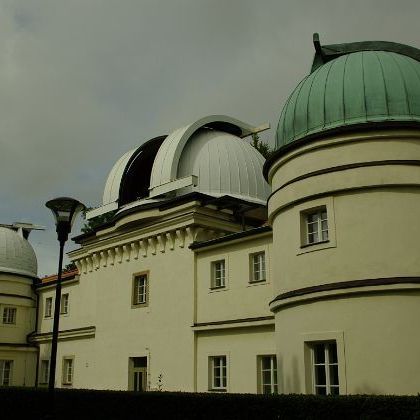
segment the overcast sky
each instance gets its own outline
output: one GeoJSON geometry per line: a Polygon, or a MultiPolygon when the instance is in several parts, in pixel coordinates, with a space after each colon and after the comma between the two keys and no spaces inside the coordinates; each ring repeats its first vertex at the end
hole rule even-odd
{"type": "MultiPolygon", "coordinates": [[[[388,40],[420,47],[420,0],[329,0],[66,0],[0,0],[0,176],[1,182],[0,223],[28,221],[46,226],[46,231],[33,233],[30,238],[38,257],[40,276],[56,272],[58,249],[52,216],[43,204],[50,198],[65,195],[72,196],[91,206],[99,206],[107,175],[115,161],[128,150],[155,136],[165,134],[208,114],[226,114],[256,125],[269,121],[272,127],[263,137],[270,143],[274,143],[274,132],[283,104],[294,87],[308,73],[313,55],[312,34],[319,31],[322,44],[370,40],[388,40]]],[[[67,250],[75,246],[69,241],[67,250]]]]}

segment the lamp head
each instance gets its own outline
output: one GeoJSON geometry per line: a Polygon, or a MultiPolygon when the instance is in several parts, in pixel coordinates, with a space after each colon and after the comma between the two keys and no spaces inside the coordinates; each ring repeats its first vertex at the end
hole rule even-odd
{"type": "Polygon", "coordinates": [[[65,242],[68,238],[70,232],[74,221],[76,217],[79,212],[85,209],[85,206],[77,200],[67,197],[60,197],[48,201],[45,205],[51,210],[55,218],[56,228],[58,236],[58,240],[61,242],[65,242]]]}

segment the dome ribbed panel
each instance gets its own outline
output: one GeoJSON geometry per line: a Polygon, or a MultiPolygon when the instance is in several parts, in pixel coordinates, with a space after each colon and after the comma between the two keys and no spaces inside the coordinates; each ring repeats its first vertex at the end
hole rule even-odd
{"type": "Polygon", "coordinates": [[[200,129],[190,138],[185,146],[178,165],[177,178],[181,178],[193,175],[198,176],[198,186],[181,190],[181,195],[192,190],[218,197],[225,195],[258,202],[265,203],[270,191],[269,187],[262,175],[262,170],[265,160],[249,143],[234,135],[216,130],[200,129]]]}
{"type": "Polygon", "coordinates": [[[115,164],[111,170],[108,176],[105,186],[103,196],[103,205],[117,201],[119,197],[119,192],[121,180],[125,169],[131,157],[135,152],[137,150],[133,149],[123,155],[115,164]]]}
{"type": "Polygon", "coordinates": [[[6,272],[16,274],[25,275],[33,277],[37,277],[37,262],[34,250],[27,240],[20,236],[17,232],[12,229],[0,227],[0,272],[6,272]]]}
{"type": "Polygon", "coordinates": [[[420,84],[420,66],[418,66],[416,61],[408,57],[402,57],[406,65],[400,67],[403,72],[407,90],[410,109],[410,114],[414,116],[416,115],[420,115],[420,89],[417,88],[420,84]]]}
{"type": "Polygon", "coordinates": [[[327,82],[325,85],[324,98],[325,121],[332,125],[336,125],[344,119],[344,100],[343,95],[344,93],[343,84],[345,68],[345,60],[335,60],[330,63],[327,82]],[[325,102],[328,98],[328,107],[325,102]]]}
{"type": "Polygon", "coordinates": [[[277,129],[276,144],[278,148],[299,139],[338,128],[369,123],[392,121],[411,121],[420,122],[420,63],[412,58],[394,52],[376,51],[359,51],[336,58],[318,68],[301,82],[289,97],[282,111],[277,129]]]}
{"type": "Polygon", "coordinates": [[[380,54],[380,58],[383,68],[385,69],[384,74],[384,78],[387,94],[388,112],[390,116],[399,117],[399,116],[406,117],[410,115],[407,99],[407,94],[403,77],[398,64],[398,60],[394,59],[396,54],[389,53],[387,54],[380,54]]]}
{"type": "Polygon", "coordinates": [[[366,105],[366,114],[368,119],[372,119],[376,116],[384,116],[388,115],[388,108],[386,86],[383,74],[383,67],[380,55],[376,53],[372,54],[364,54],[364,65],[373,70],[364,72],[366,105]]]}
{"type": "MultiPolygon", "coordinates": [[[[345,65],[345,72],[343,80],[344,116],[344,123],[359,123],[366,120],[365,95],[364,75],[363,66],[363,53],[355,53],[350,55],[341,57],[339,59],[347,59],[345,65]]],[[[327,106],[331,106],[328,102],[327,106]]]]}

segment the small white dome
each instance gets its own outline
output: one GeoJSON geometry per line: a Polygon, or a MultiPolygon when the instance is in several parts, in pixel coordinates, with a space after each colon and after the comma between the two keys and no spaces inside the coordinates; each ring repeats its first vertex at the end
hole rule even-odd
{"type": "Polygon", "coordinates": [[[27,240],[23,238],[21,234],[12,229],[4,227],[0,227],[0,272],[4,272],[28,276],[33,277],[37,277],[37,262],[34,250],[27,240]]]}
{"type": "Polygon", "coordinates": [[[183,150],[178,164],[177,179],[192,175],[197,177],[198,181],[196,186],[189,187],[181,192],[196,191],[216,197],[226,195],[249,201],[265,204],[271,190],[262,175],[262,169],[265,161],[262,155],[247,142],[235,135],[217,130],[201,128],[191,136],[183,150]]]}

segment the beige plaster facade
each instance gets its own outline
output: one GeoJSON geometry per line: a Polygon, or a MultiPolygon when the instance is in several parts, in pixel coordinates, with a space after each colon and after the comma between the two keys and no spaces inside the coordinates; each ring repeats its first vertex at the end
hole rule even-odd
{"type": "Polygon", "coordinates": [[[27,277],[9,273],[0,273],[0,313],[2,317],[0,321],[0,344],[1,384],[11,386],[34,386],[36,381],[37,348],[27,342],[27,336],[31,333],[35,331],[36,315],[36,296],[32,288],[32,279],[27,277]],[[5,363],[7,366],[5,370],[5,363]]]}
{"type": "Polygon", "coordinates": [[[310,348],[316,343],[337,342],[340,393],[397,394],[417,394],[420,390],[417,379],[420,373],[420,365],[417,356],[420,350],[420,341],[417,337],[415,320],[420,314],[418,307],[420,272],[418,261],[420,226],[418,219],[420,208],[420,131],[402,129],[338,135],[320,139],[284,154],[274,163],[270,171],[273,193],[268,202],[269,218],[273,227],[273,271],[275,299],[270,303],[276,317],[276,334],[279,365],[279,390],[286,393],[314,392],[313,363],[310,348]],[[329,240],[309,245],[305,244],[305,214],[321,207],[327,211],[329,240]]]}

